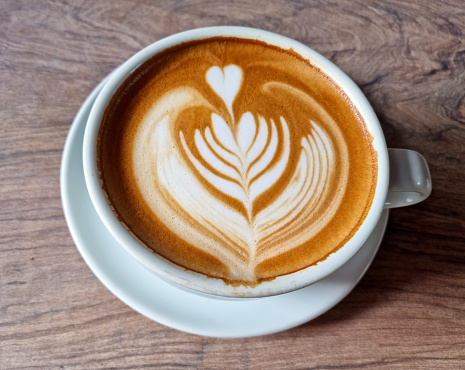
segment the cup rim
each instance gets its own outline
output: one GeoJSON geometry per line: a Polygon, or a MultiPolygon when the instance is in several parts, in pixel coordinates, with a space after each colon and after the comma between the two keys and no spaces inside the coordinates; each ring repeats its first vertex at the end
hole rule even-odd
{"type": "Polygon", "coordinates": [[[338,67],[326,58],[309,47],[297,41],[281,35],[259,29],[234,26],[220,26],[194,29],[169,36],[153,43],[135,54],[114,71],[98,96],[91,110],[85,130],[83,148],[83,164],[86,185],[92,202],[100,218],[113,237],[138,261],[156,275],[169,282],[196,292],[218,296],[237,298],[254,298],[282,294],[308,286],[331,274],[348,261],[360,248],[374,229],[382,213],[388,189],[389,179],[389,161],[384,135],[377,117],[367,99],[358,86],[338,67]],[[112,209],[102,188],[97,164],[96,151],[98,134],[102,117],[113,95],[124,81],[147,59],[168,48],[181,43],[201,39],[207,39],[213,37],[233,37],[258,40],[286,49],[291,49],[308,60],[341,87],[363,118],[370,133],[373,137],[373,146],[377,153],[378,166],[377,183],[371,207],[361,226],[347,243],[324,260],[293,273],[276,277],[272,280],[262,282],[254,287],[228,285],[222,279],[210,277],[179,266],[150,250],[119,221],[112,209]]]}

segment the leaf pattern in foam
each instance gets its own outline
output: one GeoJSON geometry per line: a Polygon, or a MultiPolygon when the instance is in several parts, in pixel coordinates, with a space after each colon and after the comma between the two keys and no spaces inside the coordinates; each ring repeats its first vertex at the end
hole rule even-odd
{"type": "MultiPolygon", "coordinates": [[[[275,122],[271,119],[271,138],[266,137],[270,131],[266,122],[263,117],[259,117],[259,127],[251,112],[246,112],[242,116],[234,133],[222,117],[214,113],[212,115],[212,126],[206,128],[203,135],[197,130],[195,134],[195,145],[202,158],[197,160],[187,145],[182,131],[180,135],[181,142],[186,153],[191,162],[204,179],[221,192],[234,198],[243,203],[250,220],[254,217],[251,212],[254,200],[269,189],[281,176],[286,168],[290,152],[290,145],[285,145],[281,154],[278,150],[278,131],[275,122]],[[253,163],[258,157],[258,161],[253,163]]],[[[282,141],[289,143],[289,129],[285,119],[281,118],[282,141]]]]}

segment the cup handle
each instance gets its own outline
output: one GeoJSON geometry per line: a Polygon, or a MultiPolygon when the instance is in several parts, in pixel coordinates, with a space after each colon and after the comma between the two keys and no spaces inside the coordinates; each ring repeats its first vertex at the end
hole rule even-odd
{"type": "Polygon", "coordinates": [[[390,168],[390,179],[387,197],[384,208],[393,208],[407,206],[415,204],[424,200],[430,195],[432,188],[432,184],[429,170],[426,161],[422,155],[415,151],[404,149],[394,149],[388,148],[390,168]]]}

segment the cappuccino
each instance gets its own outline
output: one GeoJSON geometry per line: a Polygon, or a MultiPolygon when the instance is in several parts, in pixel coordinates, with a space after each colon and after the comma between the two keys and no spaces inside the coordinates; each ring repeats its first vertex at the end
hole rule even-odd
{"type": "Polygon", "coordinates": [[[344,92],[327,76],[297,53],[258,41],[224,37],[217,37],[182,44],[160,52],[136,69],[115,94],[104,115],[98,137],[97,155],[99,174],[105,194],[119,219],[141,243],[151,250],[181,267],[230,282],[253,283],[294,272],[317,263],[342,247],[356,232],[368,214],[376,188],[377,170],[377,155],[364,122],[344,92]]]}

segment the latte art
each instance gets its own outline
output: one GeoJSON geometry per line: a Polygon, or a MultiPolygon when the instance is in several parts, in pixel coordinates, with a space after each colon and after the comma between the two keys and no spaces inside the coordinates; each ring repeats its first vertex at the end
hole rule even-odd
{"type": "MultiPolygon", "coordinates": [[[[306,122],[310,133],[301,137],[298,162],[285,188],[260,211],[254,207],[255,201],[280,180],[289,164],[291,150],[290,129],[285,117],[280,116],[279,123],[248,111],[236,120],[232,107],[243,81],[241,67],[230,65],[221,69],[217,66],[211,67],[206,74],[206,81],[222,100],[229,114],[226,118],[212,111],[210,123],[202,129],[196,128],[192,142],[193,148],[188,145],[183,131],[174,131],[175,121],[182,111],[196,105],[203,105],[213,110],[213,105],[198,92],[185,87],[168,92],[160,100],[155,102],[142,121],[134,142],[133,162],[137,181],[144,199],[153,211],[169,229],[196,247],[217,258],[230,268],[231,278],[252,281],[256,280],[255,268],[258,264],[304,243],[310,239],[327,224],[339,206],[347,182],[348,166],[345,144],[339,131],[334,130],[333,134],[341,151],[343,173],[339,178],[340,190],[324,210],[317,209],[326,203],[325,198],[333,195],[327,192],[334,173],[334,154],[330,137],[315,121],[306,122]],[[222,194],[237,201],[237,208],[211,193],[208,188],[213,188],[222,194]],[[192,227],[191,219],[199,221],[202,227],[192,227]],[[295,232],[301,228],[306,228],[306,233],[295,232]],[[182,146],[172,146],[178,140],[182,146]]],[[[282,87],[292,92],[292,86],[282,87]]]]}
{"type": "Polygon", "coordinates": [[[174,59],[165,66],[163,58],[156,59],[148,66],[157,72],[144,73],[130,85],[135,92],[123,92],[116,108],[106,115],[114,136],[101,130],[101,174],[106,192],[120,218],[141,241],[158,253],[184,267],[229,280],[251,282],[295,271],[318,261],[343,245],[346,238],[355,232],[371,203],[376,171],[370,140],[354,110],[336,88],[319,71],[286,52],[258,43],[213,39],[211,43],[194,43],[169,55],[174,59]],[[315,88],[322,90],[328,99],[336,99],[337,104],[330,104],[315,93],[315,88]],[[256,48],[264,49],[263,59],[256,60],[256,48]],[[240,59],[235,53],[239,49],[248,58],[240,59]],[[180,71],[193,65],[189,75],[180,71]],[[363,138],[355,142],[349,140],[355,136],[363,138]],[[204,57],[208,51],[213,57],[204,57]]]}

